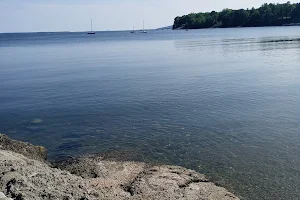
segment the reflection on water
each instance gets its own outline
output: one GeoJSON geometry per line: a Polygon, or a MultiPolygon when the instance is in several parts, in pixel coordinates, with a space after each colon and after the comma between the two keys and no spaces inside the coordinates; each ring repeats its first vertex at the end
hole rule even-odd
{"type": "Polygon", "coordinates": [[[268,40],[264,40],[261,42],[266,43],[270,43],[271,42],[273,43],[276,42],[274,43],[279,42],[299,42],[300,40],[300,38],[294,38],[284,37],[280,39],[268,40]]]}
{"type": "Polygon", "coordinates": [[[0,102],[0,131],[15,138],[46,146],[52,159],[72,155],[91,153],[107,153],[108,157],[113,156],[123,157],[129,154],[128,158],[136,160],[180,165],[197,170],[208,175],[212,179],[248,199],[297,199],[299,195],[300,175],[299,167],[300,143],[299,130],[300,108],[299,104],[300,96],[300,48],[296,33],[300,27],[238,29],[217,29],[182,31],[151,32],[146,35],[137,35],[135,39],[131,34],[123,32],[99,33],[94,39],[80,33],[19,35],[8,38],[2,35],[0,49],[0,102]]]}
{"type": "Polygon", "coordinates": [[[200,39],[196,40],[175,40],[174,42],[175,48],[179,50],[196,51],[200,52],[203,51],[211,51],[213,52],[221,45],[225,54],[229,51],[237,51],[235,52],[244,51],[256,51],[260,47],[260,51],[276,50],[280,49],[284,50],[290,48],[300,48],[300,38],[282,37],[281,38],[275,37],[264,37],[262,38],[241,38],[233,39],[211,40],[208,42],[204,40],[200,39]]]}

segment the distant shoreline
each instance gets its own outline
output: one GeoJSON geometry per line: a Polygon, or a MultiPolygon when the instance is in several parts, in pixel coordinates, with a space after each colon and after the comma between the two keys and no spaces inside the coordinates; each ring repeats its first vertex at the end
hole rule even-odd
{"type": "Polygon", "coordinates": [[[300,3],[296,3],[292,4],[289,2],[281,4],[271,4],[264,3],[260,8],[242,9],[237,10],[229,9],[224,9],[220,12],[215,11],[203,13],[192,13],[187,15],[179,16],[174,19],[173,29],[192,29],[215,28],[223,28],[246,27],[253,27],[276,26],[300,26],[300,3]]]}
{"type": "MultiPolygon", "coordinates": [[[[239,28],[260,28],[277,27],[289,27],[293,26],[295,27],[300,26],[300,23],[295,24],[297,25],[289,24],[280,25],[276,26],[277,25],[271,26],[266,26],[248,27],[217,27],[199,28],[189,28],[192,30],[196,30],[213,29],[222,29],[239,28]]],[[[6,32],[0,33],[0,35],[3,34],[3,35],[6,34],[45,34],[66,33],[85,33],[83,34],[87,33],[83,31],[74,32],[70,31],[58,31],[56,32],[6,32]]],[[[180,30],[185,30],[185,28],[169,29],[164,29],[160,28],[158,29],[148,29],[148,31],[154,31],[169,30],[173,31],[180,30]]],[[[129,32],[129,30],[121,30],[117,31],[95,31],[96,33],[113,32],[129,32]]]]}
{"type": "MultiPolygon", "coordinates": [[[[298,24],[296,25],[292,23],[292,24],[277,25],[276,27],[276,25],[272,26],[263,26],[247,27],[217,27],[201,28],[191,28],[188,30],[198,30],[213,29],[235,29],[250,28],[266,28],[281,27],[295,27],[300,26],[300,23],[296,23],[298,24]]],[[[185,28],[179,28],[175,29],[171,29],[174,31],[179,30],[185,30],[185,28]]]]}

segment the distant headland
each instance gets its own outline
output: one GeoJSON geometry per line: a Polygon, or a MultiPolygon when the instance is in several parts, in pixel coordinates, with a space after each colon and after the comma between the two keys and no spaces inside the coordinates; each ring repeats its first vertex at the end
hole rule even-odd
{"type": "Polygon", "coordinates": [[[287,26],[300,25],[300,3],[290,4],[292,3],[288,2],[283,4],[269,4],[265,3],[259,8],[233,10],[231,9],[225,9],[220,12],[215,12],[215,11],[203,13],[193,13],[179,17],[179,16],[174,19],[173,29],[190,29],[213,28],[218,28],[241,27],[250,27],[273,26],[287,26]]]}

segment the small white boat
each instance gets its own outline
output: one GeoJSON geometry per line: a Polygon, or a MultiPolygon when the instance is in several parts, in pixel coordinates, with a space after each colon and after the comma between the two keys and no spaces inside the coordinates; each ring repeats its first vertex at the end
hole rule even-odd
{"type": "Polygon", "coordinates": [[[145,30],[144,27],[144,19],[143,22],[143,31],[142,29],[141,33],[147,33],[149,32],[145,30]]]}
{"type": "Polygon", "coordinates": [[[93,23],[91,18],[91,31],[87,32],[87,34],[95,34],[95,32],[93,30],[93,23]]]}
{"type": "Polygon", "coordinates": [[[129,33],[135,33],[135,30],[133,25],[133,30],[129,33]]]}

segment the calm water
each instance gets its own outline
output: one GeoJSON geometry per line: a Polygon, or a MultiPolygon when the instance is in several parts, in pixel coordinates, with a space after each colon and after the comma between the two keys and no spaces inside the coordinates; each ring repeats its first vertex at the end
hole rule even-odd
{"type": "Polygon", "coordinates": [[[14,138],[46,146],[52,159],[63,156],[116,151],[129,153],[136,160],[157,162],[180,165],[197,170],[246,199],[285,199],[289,200],[300,199],[300,31],[300,27],[274,27],[270,28],[217,29],[185,31],[153,31],[146,34],[122,32],[102,32],[95,35],[88,35],[84,33],[41,33],[19,34],[0,34],[0,132],[5,133],[14,138]]]}

